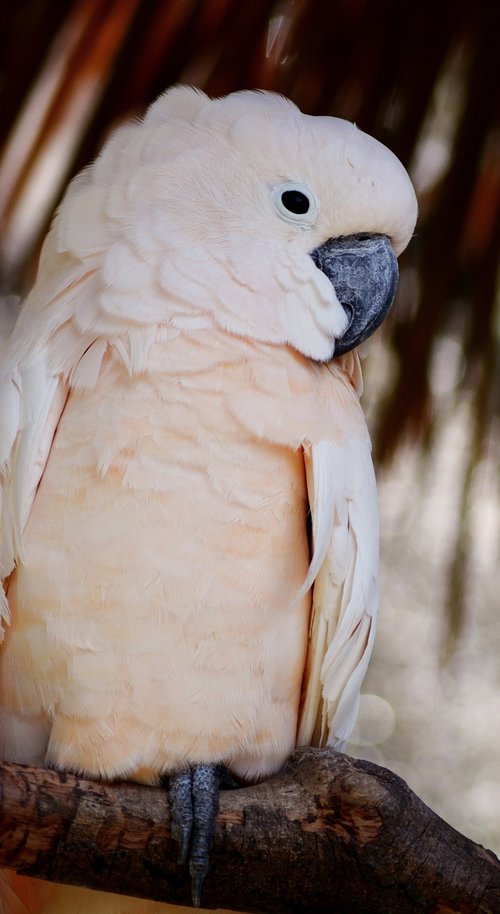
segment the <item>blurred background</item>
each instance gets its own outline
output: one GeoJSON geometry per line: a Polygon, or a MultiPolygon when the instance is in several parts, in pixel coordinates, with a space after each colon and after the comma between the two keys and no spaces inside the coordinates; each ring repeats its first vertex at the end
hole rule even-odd
{"type": "Polygon", "coordinates": [[[365,405],[373,437],[382,513],[382,575],[381,618],[378,641],[350,751],[394,769],[435,810],[468,836],[500,852],[500,627],[498,421],[500,398],[499,372],[498,257],[500,242],[500,162],[498,8],[491,0],[336,0],[66,0],[18,0],[0,5],[0,335],[5,335],[34,276],[41,241],[68,179],[94,156],[111,129],[124,119],[141,113],[154,97],[174,82],[191,83],[216,96],[241,88],[274,89],[292,98],[304,111],[346,117],[390,147],[408,167],[419,196],[420,216],[415,238],[403,256],[397,306],[364,353],[365,405]]]}

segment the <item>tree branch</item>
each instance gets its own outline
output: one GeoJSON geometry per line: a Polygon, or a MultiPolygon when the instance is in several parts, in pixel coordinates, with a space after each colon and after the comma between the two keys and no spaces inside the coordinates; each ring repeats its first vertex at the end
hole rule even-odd
{"type": "MultiPolygon", "coordinates": [[[[302,749],[295,752],[286,768],[277,776],[254,787],[222,792],[211,872],[203,885],[203,906],[255,912],[353,914],[454,914],[497,914],[500,910],[500,862],[494,855],[455,831],[434,813],[393,773],[376,765],[327,750],[302,749]]],[[[6,764],[0,766],[0,865],[15,868],[20,874],[179,904],[190,905],[190,889],[187,868],[176,865],[177,848],[170,834],[168,797],[164,790],[126,783],[99,783],[56,771],[6,764]]]]}

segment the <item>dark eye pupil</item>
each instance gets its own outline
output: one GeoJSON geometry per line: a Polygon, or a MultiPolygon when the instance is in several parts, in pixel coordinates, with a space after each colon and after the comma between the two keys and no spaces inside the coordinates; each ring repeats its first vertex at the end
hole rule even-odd
{"type": "Polygon", "coordinates": [[[303,193],[297,190],[287,190],[282,193],[281,200],[284,207],[291,212],[295,214],[303,214],[307,213],[310,207],[310,202],[307,196],[303,193]]]}

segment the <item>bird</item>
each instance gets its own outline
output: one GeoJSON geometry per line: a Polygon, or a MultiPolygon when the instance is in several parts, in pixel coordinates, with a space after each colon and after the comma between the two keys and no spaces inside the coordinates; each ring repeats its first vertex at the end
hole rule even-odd
{"type": "MultiPolygon", "coordinates": [[[[122,778],[153,785],[167,778],[181,862],[189,859],[195,907],[208,869],[219,786],[227,778],[250,784],[279,772],[296,745],[344,747],[357,717],[362,682],[374,643],[377,611],[378,537],[377,498],[369,435],[360,402],[362,380],[358,347],[379,326],[393,303],[398,277],[397,258],[412,237],[417,213],[416,195],[404,166],[386,147],[343,118],[306,115],[281,94],[245,90],[215,99],[190,86],[172,86],[140,118],[115,130],[94,162],[71,181],[43,246],[37,277],[6,346],[0,371],[0,565],[4,638],[0,651],[1,756],[7,761],[50,766],[98,779],[122,778]]],[[[3,875],[4,914],[53,914],[76,909],[75,890],[3,875]]],[[[102,911],[144,911],[126,899],[102,911]]],[[[95,892],[87,910],[100,910],[95,892]]]]}

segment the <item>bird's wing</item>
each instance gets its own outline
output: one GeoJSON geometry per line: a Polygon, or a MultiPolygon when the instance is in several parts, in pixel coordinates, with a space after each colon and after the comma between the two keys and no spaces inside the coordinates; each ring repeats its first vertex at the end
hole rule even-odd
{"type": "Polygon", "coordinates": [[[343,748],[355,723],[358,711],[361,686],[373,647],[378,603],[377,583],[378,561],[378,514],[376,486],[368,436],[336,444],[332,441],[322,441],[304,450],[308,491],[312,520],[314,552],[308,578],[314,581],[310,634],[297,743],[301,745],[316,745],[343,748]]]}
{"type": "MultiPolygon", "coordinates": [[[[44,245],[37,282],[29,296],[2,354],[0,373],[0,580],[7,579],[22,554],[21,539],[69,390],[68,386],[95,382],[102,358],[104,345],[92,325],[84,326],[77,316],[84,314],[95,293],[92,254],[86,262],[73,256],[66,250],[61,250],[61,227],[57,220],[44,245]]],[[[7,602],[0,587],[0,621],[9,617],[7,602]]]]}
{"type": "MultiPolygon", "coordinates": [[[[3,373],[0,382],[0,410],[1,414],[0,433],[1,468],[0,473],[0,506],[1,514],[0,537],[0,570],[2,579],[8,578],[21,553],[21,534],[29,515],[35,492],[42,475],[53,438],[66,398],[66,386],[60,377],[51,373],[42,351],[27,364],[8,374],[3,373]]],[[[2,609],[7,613],[6,603],[2,609]]]]}

